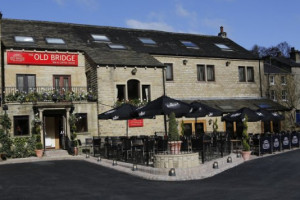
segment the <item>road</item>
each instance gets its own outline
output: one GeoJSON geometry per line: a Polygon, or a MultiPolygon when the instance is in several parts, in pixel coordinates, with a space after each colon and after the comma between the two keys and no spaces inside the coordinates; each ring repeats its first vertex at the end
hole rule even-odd
{"type": "Polygon", "coordinates": [[[271,200],[278,199],[283,200],[300,199],[300,150],[296,150],[272,156],[267,156],[263,158],[250,161],[210,178],[194,181],[169,182],[153,181],[145,180],[102,167],[88,162],[72,160],[58,161],[45,161],[29,163],[0,165],[0,200],[14,199],[40,199],[44,200],[49,199],[118,199],[122,200],[129,199],[133,200],[137,199],[141,200],[146,199],[156,200],[157,199],[199,199],[208,200],[212,199],[233,200],[253,200],[257,199],[262,200],[266,199],[271,200]]]}

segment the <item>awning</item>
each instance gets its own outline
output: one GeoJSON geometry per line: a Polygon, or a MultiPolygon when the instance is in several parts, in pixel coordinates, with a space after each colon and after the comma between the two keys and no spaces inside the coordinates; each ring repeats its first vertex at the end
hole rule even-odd
{"type": "MultiPolygon", "coordinates": [[[[228,113],[233,112],[244,107],[245,107],[249,108],[253,110],[262,109],[260,108],[270,111],[286,111],[290,110],[290,109],[280,104],[269,99],[261,98],[257,99],[214,99],[204,100],[200,99],[195,101],[197,101],[219,110],[220,110],[224,113],[228,113]]],[[[184,100],[185,102],[190,103],[196,100],[184,100]]]]}

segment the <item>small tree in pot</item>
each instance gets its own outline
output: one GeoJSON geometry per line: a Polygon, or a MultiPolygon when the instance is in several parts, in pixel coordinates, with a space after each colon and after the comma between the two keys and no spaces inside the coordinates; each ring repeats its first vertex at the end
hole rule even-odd
{"type": "Polygon", "coordinates": [[[168,141],[171,154],[179,154],[179,153],[181,149],[181,145],[182,141],[180,141],[180,138],[178,129],[178,125],[176,121],[175,114],[173,111],[169,116],[169,143],[168,141]]]}
{"type": "Polygon", "coordinates": [[[77,145],[78,146],[77,138],[76,129],[77,131],[76,123],[77,119],[75,115],[74,114],[70,114],[69,121],[71,134],[71,138],[73,150],[73,153],[75,156],[78,155],[78,149],[77,145]]]}
{"type": "Polygon", "coordinates": [[[246,114],[245,117],[243,121],[243,125],[242,140],[243,151],[242,152],[242,156],[245,161],[249,160],[250,158],[251,153],[250,148],[249,142],[248,127],[248,117],[246,114]]]}

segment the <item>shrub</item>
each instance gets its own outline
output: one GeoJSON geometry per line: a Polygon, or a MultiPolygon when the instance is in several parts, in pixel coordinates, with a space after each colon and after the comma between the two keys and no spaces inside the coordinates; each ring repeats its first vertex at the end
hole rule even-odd
{"type": "Polygon", "coordinates": [[[2,129],[0,129],[0,153],[6,153],[7,158],[8,157],[11,157],[12,153],[11,148],[13,142],[8,134],[4,133],[4,130],[2,129]]]}
{"type": "Polygon", "coordinates": [[[248,127],[247,123],[248,121],[248,117],[246,114],[243,122],[242,142],[244,152],[245,151],[250,151],[249,138],[248,131],[248,127]]]}
{"type": "Polygon", "coordinates": [[[12,157],[15,158],[23,158],[35,155],[35,146],[36,142],[35,141],[35,137],[17,137],[13,139],[12,157]]]}
{"type": "Polygon", "coordinates": [[[178,141],[179,139],[179,135],[178,128],[175,116],[175,114],[173,111],[169,116],[169,141],[178,141]]]}

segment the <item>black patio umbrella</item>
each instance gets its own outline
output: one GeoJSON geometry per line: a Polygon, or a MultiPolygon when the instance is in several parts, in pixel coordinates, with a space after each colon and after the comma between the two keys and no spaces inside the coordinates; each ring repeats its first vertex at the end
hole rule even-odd
{"type": "Polygon", "coordinates": [[[280,113],[268,111],[264,109],[259,109],[258,108],[257,113],[261,113],[263,116],[262,122],[263,121],[279,121],[284,120],[284,116],[279,114],[280,113]]]}
{"type": "Polygon", "coordinates": [[[142,107],[137,108],[136,113],[137,111],[138,118],[148,118],[157,115],[164,115],[164,118],[165,132],[167,135],[166,115],[168,115],[173,112],[174,112],[176,117],[181,117],[191,112],[192,111],[192,107],[188,104],[184,102],[171,98],[167,96],[164,95],[150,102],[146,105],[142,107]]]}
{"type": "Polygon", "coordinates": [[[222,111],[219,110],[211,107],[205,104],[198,102],[195,101],[191,103],[192,108],[193,106],[193,111],[184,116],[188,118],[193,118],[209,116],[209,117],[216,116],[222,116],[222,111]]]}
{"type": "Polygon", "coordinates": [[[130,104],[123,104],[120,106],[105,112],[98,115],[98,119],[106,120],[110,119],[115,120],[126,120],[126,134],[128,137],[128,120],[130,119],[134,119],[134,117],[135,111],[137,107],[134,106],[130,104]]]}
{"type": "Polygon", "coordinates": [[[248,121],[250,122],[254,122],[259,121],[263,119],[263,115],[249,108],[248,108],[245,107],[238,110],[223,117],[222,118],[223,121],[243,121],[245,119],[245,115],[249,116],[248,117],[248,121]]]}
{"type": "Polygon", "coordinates": [[[134,118],[134,114],[137,107],[134,106],[130,104],[123,104],[120,106],[105,112],[98,115],[98,119],[104,119],[121,120],[125,120],[132,119],[134,118]]]}
{"type": "Polygon", "coordinates": [[[137,113],[139,118],[148,118],[152,116],[159,115],[168,115],[172,112],[174,112],[176,116],[177,117],[181,117],[192,111],[192,107],[188,104],[184,102],[171,98],[167,96],[162,96],[158,98],[157,99],[150,102],[146,105],[142,107],[137,108],[137,113]]]}

